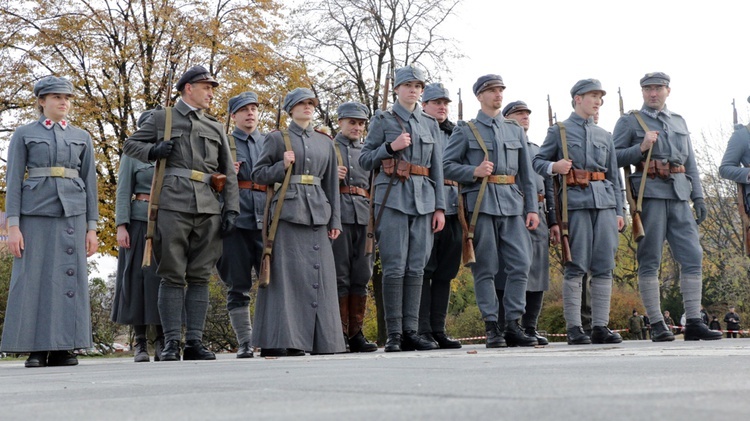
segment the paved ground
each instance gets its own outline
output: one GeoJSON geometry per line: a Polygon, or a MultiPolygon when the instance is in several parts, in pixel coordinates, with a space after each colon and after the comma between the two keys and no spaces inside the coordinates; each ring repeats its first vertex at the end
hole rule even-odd
{"type": "Polygon", "coordinates": [[[0,362],[0,420],[64,419],[93,420],[213,419],[380,420],[454,420],[458,419],[527,420],[750,420],[750,339],[726,339],[712,342],[674,342],[660,345],[646,341],[627,341],[617,346],[570,346],[559,343],[543,348],[490,350],[478,345],[469,345],[460,350],[420,352],[358,354],[239,360],[232,354],[219,355],[217,362],[133,363],[131,358],[82,358],[79,367],[26,369],[21,360],[0,362]]]}

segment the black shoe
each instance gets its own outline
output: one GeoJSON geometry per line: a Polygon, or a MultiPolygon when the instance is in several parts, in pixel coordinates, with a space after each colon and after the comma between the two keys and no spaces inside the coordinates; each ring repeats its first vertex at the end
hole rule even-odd
{"type": "MultiPolygon", "coordinates": [[[[288,348],[286,350],[286,356],[291,357],[305,356],[305,351],[300,349],[288,348]]],[[[317,354],[320,355],[324,355],[322,354],[317,354]]]]}
{"type": "Polygon", "coordinates": [[[31,368],[46,367],[47,365],[48,351],[42,351],[40,352],[32,352],[29,356],[25,362],[25,368],[31,368]]]}
{"type": "Polygon", "coordinates": [[[287,350],[283,348],[262,348],[260,354],[261,357],[283,357],[287,356],[287,350]]]}
{"type": "Polygon", "coordinates": [[[590,336],[591,343],[598,344],[613,344],[622,342],[622,337],[617,333],[611,331],[608,327],[604,326],[594,326],[591,337],[590,336]]]}
{"type": "Polygon", "coordinates": [[[703,322],[700,318],[696,318],[692,319],[687,319],[686,322],[684,334],[684,341],[710,340],[717,340],[721,339],[723,335],[720,331],[710,330],[703,322]]]}
{"type": "Polygon", "coordinates": [[[180,361],[180,340],[167,340],[160,355],[160,361],[180,361]]]}
{"type": "Polygon", "coordinates": [[[343,335],[344,340],[345,344],[345,352],[347,353],[352,352],[351,350],[350,341],[348,336],[346,332],[344,332],[343,335]]]}
{"type": "Polygon", "coordinates": [[[249,342],[245,342],[245,343],[240,344],[238,349],[237,352],[236,358],[253,358],[253,349],[249,342]]]}
{"type": "Polygon", "coordinates": [[[507,347],[507,345],[503,335],[497,322],[493,321],[485,321],[486,335],[486,348],[502,348],[507,347]]]}
{"type": "Polygon", "coordinates": [[[576,345],[591,344],[591,340],[589,336],[585,334],[584,329],[580,326],[575,326],[575,327],[567,329],[567,343],[570,345],[576,345]]]}
{"type": "Polygon", "coordinates": [[[524,347],[535,346],[539,344],[536,338],[532,336],[527,336],[524,331],[520,326],[517,320],[512,320],[506,324],[504,332],[504,337],[506,344],[510,347],[520,346],[524,347]]]}
{"type": "Polygon", "coordinates": [[[652,329],[651,334],[651,340],[654,342],[665,342],[674,341],[675,339],[673,332],[669,329],[663,321],[655,323],[657,324],[652,323],[651,325],[652,329]]]}
{"type": "Polygon", "coordinates": [[[368,341],[364,336],[362,331],[360,330],[357,334],[349,339],[349,347],[350,351],[354,353],[369,352],[375,352],[378,348],[376,344],[368,341]]]}
{"type": "Polygon", "coordinates": [[[438,349],[439,347],[438,343],[433,340],[431,341],[422,337],[415,332],[417,331],[406,331],[403,333],[402,350],[405,351],[411,351],[415,350],[422,351],[438,349]]]}
{"type": "Polygon", "coordinates": [[[457,340],[447,336],[445,332],[432,332],[432,335],[431,335],[438,344],[441,349],[458,349],[462,348],[462,344],[457,340]]]}
{"type": "Polygon", "coordinates": [[[183,361],[188,360],[215,360],[216,358],[214,353],[205,347],[201,340],[188,340],[185,345],[183,353],[183,361]]]}
{"type": "Polygon", "coordinates": [[[136,340],[134,348],[134,362],[138,363],[139,362],[150,362],[150,358],[148,352],[148,345],[147,341],[145,337],[136,340]]]}
{"type": "Polygon", "coordinates": [[[153,343],[154,351],[154,361],[156,362],[160,361],[160,357],[164,348],[164,337],[162,336],[156,338],[153,343]]]}
{"type": "Polygon", "coordinates": [[[384,348],[384,352],[402,352],[402,335],[399,333],[392,333],[388,335],[386,344],[384,348]]]}
{"type": "Polygon", "coordinates": [[[71,351],[50,351],[47,363],[48,366],[74,366],[78,364],[77,356],[71,351]]]}
{"type": "Polygon", "coordinates": [[[525,332],[527,336],[534,337],[537,339],[538,345],[542,346],[546,346],[550,344],[546,337],[542,336],[533,328],[525,328],[525,332]]]}

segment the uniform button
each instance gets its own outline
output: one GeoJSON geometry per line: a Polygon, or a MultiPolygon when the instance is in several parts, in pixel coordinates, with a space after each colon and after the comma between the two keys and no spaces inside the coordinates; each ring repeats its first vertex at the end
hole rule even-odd
{"type": "Polygon", "coordinates": [[[309,162],[310,162],[310,158],[306,158],[306,161],[309,162]]]}
{"type": "Polygon", "coordinates": [[[75,272],[74,271],[73,269],[68,269],[66,272],[67,275],[69,276],[73,276],[75,272]]]}
{"type": "Polygon", "coordinates": [[[316,302],[312,302],[311,305],[312,308],[316,308],[318,307],[318,303],[316,302]]]}
{"type": "Polygon", "coordinates": [[[317,244],[316,243],[313,247],[313,249],[317,251],[318,250],[320,249],[320,246],[317,244]]]}
{"type": "Polygon", "coordinates": [[[66,250],[67,254],[72,255],[74,252],[74,248],[71,247],[66,250]]]}
{"type": "Polygon", "coordinates": [[[71,290],[70,290],[66,292],[66,296],[70,298],[73,298],[75,296],[75,292],[71,290]]]}
{"type": "Polygon", "coordinates": [[[315,283],[311,286],[315,289],[318,289],[319,287],[319,283],[315,283]]]}
{"type": "Polygon", "coordinates": [[[320,264],[316,263],[315,265],[314,263],[314,269],[318,269],[320,268],[320,264]]]}
{"type": "Polygon", "coordinates": [[[68,234],[72,235],[74,233],[74,229],[72,227],[68,227],[67,232],[68,234]]]}

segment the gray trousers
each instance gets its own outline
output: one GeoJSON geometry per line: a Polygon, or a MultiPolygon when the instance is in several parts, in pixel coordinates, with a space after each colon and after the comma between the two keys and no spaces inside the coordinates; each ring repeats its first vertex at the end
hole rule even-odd
{"type": "Polygon", "coordinates": [[[585,209],[569,211],[569,240],[571,252],[572,262],[565,265],[564,274],[565,279],[578,278],[590,273],[592,277],[610,277],[615,267],[615,257],[619,243],[617,224],[617,215],[615,209],[585,209]]]}
{"type": "Polygon", "coordinates": [[[230,235],[223,238],[223,253],[216,266],[221,279],[227,287],[227,310],[230,311],[236,308],[248,307],[250,302],[250,290],[252,286],[252,270],[259,274],[263,248],[261,230],[238,229],[230,235]]]}
{"type": "Polygon", "coordinates": [[[499,271],[504,270],[507,276],[505,284],[503,302],[506,320],[517,320],[524,314],[526,285],[531,262],[531,241],[523,216],[493,216],[480,213],[475,228],[474,245],[476,261],[471,267],[474,280],[475,291],[477,303],[484,321],[498,321],[499,303],[495,286],[495,278],[499,271]],[[506,266],[501,267],[501,253],[506,266]]]}
{"type": "Polygon", "coordinates": [[[365,254],[367,226],[354,224],[344,224],[340,236],[332,242],[332,247],[336,269],[338,296],[343,297],[351,295],[363,296],[367,295],[367,285],[372,275],[374,253],[369,256],[365,254]]]}

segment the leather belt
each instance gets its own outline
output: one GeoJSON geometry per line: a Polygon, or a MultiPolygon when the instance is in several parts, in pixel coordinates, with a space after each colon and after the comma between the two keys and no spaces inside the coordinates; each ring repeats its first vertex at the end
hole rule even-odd
{"type": "Polygon", "coordinates": [[[362,196],[369,199],[370,197],[369,192],[365,189],[360,187],[352,186],[340,186],[340,193],[342,194],[357,195],[362,196]]]}
{"type": "MultiPolygon", "coordinates": [[[[670,163],[655,160],[651,160],[647,172],[648,177],[652,178],[652,179],[658,176],[663,179],[669,178],[670,174],[681,173],[685,173],[685,167],[682,165],[674,165],[670,163]]],[[[643,162],[636,163],[636,170],[639,172],[644,172],[644,167],[643,162]]]]}
{"type": "Polygon", "coordinates": [[[429,168],[427,167],[411,164],[410,166],[410,170],[409,170],[411,175],[428,176],[429,176],[429,168]]]}
{"type": "Polygon", "coordinates": [[[458,185],[458,183],[457,182],[452,180],[444,179],[444,185],[447,186],[453,186],[457,187],[458,185]]]}
{"type": "Polygon", "coordinates": [[[587,187],[590,181],[602,181],[606,179],[606,173],[602,172],[597,172],[580,169],[571,169],[565,177],[567,186],[576,186],[587,187]]]}
{"type": "Polygon", "coordinates": [[[513,175],[492,175],[488,176],[488,183],[507,185],[505,184],[514,184],[515,182],[515,176],[513,175]]]}
{"type": "Polygon", "coordinates": [[[267,190],[267,186],[258,184],[253,182],[249,180],[238,180],[238,187],[241,189],[245,189],[254,190],[262,192],[266,192],[267,190]]]}
{"type": "Polygon", "coordinates": [[[204,173],[200,171],[183,168],[169,167],[165,169],[164,175],[169,175],[186,178],[207,184],[211,183],[212,174],[204,173]]]}
{"type": "Polygon", "coordinates": [[[36,168],[28,168],[28,177],[48,177],[71,178],[80,178],[79,171],[75,169],[63,167],[40,167],[36,168]]]}
{"type": "Polygon", "coordinates": [[[135,200],[137,201],[141,201],[146,202],[150,201],[150,194],[148,193],[136,193],[135,196],[135,200]]]}
{"type": "Polygon", "coordinates": [[[321,180],[319,177],[311,175],[292,175],[290,179],[290,184],[295,184],[314,185],[321,186],[321,180]]]}
{"type": "Polygon", "coordinates": [[[537,194],[538,202],[544,202],[545,198],[544,194],[539,194],[539,193],[537,194]]]}

